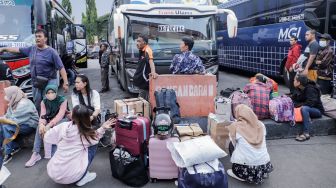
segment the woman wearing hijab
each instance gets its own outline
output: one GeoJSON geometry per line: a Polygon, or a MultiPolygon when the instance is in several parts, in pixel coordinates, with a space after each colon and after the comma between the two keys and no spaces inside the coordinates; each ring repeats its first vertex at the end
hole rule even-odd
{"type": "Polygon", "coordinates": [[[228,128],[230,132],[229,134],[234,150],[231,157],[232,168],[227,171],[230,176],[235,178],[241,181],[245,181],[249,183],[260,184],[268,177],[269,173],[273,170],[273,166],[270,162],[270,157],[267,150],[266,145],[266,130],[264,124],[258,120],[252,109],[245,105],[238,105],[235,110],[235,117],[237,120],[237,122],[232,123],[228,128]]]}
{"type": "MultiPolygon", "coordinates": [[[[26,162],[25,167],[30,167],[36,164],[40,160],[42,159],[40,152],[43,137],[46,132],[50,129],[61,123],[64,118],[67,111],[67,102],[66,98],[57,94],[58,88],[56,85],[47,85],[45,91],[45,97],[41,103],[41,113],[39,121],[39,129],[36,130],[34,145],[33,149],[33,153],[30,159],[26,162]]],[[[45,144],[45,158],[50,159],[51,157],[51,145],[45,144]]]]}
{"type": "MultiPolygon", "coordinates": [[[[21,89],[16,86],[11,86],[4,89],[5,93],[5,100],[8,101],[8,108],[4,118],[11,120],[15,122],[20,126],[20,130],[19,135],[28,135],[35,131],[38,123],[38,113],[35,106],[32,101],[29,100],[21,89]]],[[[5,156],[3,164],[6,164],[11,160],[13,155],[19,151],[20,149],[19,145],[14,141],[11,142],[5,145],[5,156]]],[[[15,131],[16,127],[12,125],[2,125],[2,133],[4,138],[11,138],[15,131]]]]}

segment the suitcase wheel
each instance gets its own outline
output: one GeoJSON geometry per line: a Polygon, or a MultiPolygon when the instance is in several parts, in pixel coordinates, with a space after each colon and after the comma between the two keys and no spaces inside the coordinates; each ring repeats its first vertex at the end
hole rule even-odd
{"type": "Polygon", "coordinates": [[[151,183],[156,183],[157,181],[157,179],[155,178],[150,178],[151,183]]]}

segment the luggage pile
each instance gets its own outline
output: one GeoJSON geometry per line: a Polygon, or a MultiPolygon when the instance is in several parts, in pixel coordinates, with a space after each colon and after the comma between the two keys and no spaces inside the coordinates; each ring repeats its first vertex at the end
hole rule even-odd
{"type": "MultiPolygon", "coordinates": [[[[229,141],[228,136],[228,130],[224,127],[229,124],[229,119],[219,119],[209,115],[210,128],[205,134],[198,123],[180,123],[181,118],[179,108],[174,90],[167,89],[163,89],[155,93],[157,107],[154,110],[152,121],[143,114],[148,113],[147,102],[140,98],[134,99],[119,100],[115,101],[115,109],[118,111],[119,117],[115,127],[116,147],[110,151],[110,161],[112,176],[129,186],[135,187],[139,187],[143,186],[150,181],[155,182],[158,180],[177,180],[178,186],[182,188],[213,187],[222,187],[224,188],[228,186],[227,175],[223,165],[218,159],[227,156],[226,152],[218,146],[224,141],[229,141]]],[[[225,118],[230,118],[230,112],[225,118]]]]}

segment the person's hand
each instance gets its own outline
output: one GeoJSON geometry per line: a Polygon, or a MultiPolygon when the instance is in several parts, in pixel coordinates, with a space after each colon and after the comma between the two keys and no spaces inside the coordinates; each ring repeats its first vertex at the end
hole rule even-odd
{"type": "Polygon", "coordinates": [[[94,119],[94,117],[92,116],[90,116],[90,121],[93,121],[94,119]]]}
{"type": "Polygon", "coordinates": [[[289,72],[292,72],[293,71],[293,67],[292,66],[289,68],[289,72]]]}
{"type": "Polygon", "coordinates": [[[317,63],[318,65],[322,63],[321,61],[316,61],[316,65],[317,63]]]}
{"type": "Polygon", "coordinates": [[[304,69],[301,73],[303,75],[308,75],[308,69],[304,69]]]}
{"type": "Polygon", "coordinates": [[[64,83],[63,86],[64,93],[67,93],[69,88],[69,84],[68,83],[64,83]]]}
{"type": "Polygon", "coordinates": [[[101,126],[105,129],[113,128],[111,127],[114,126],[117,120],[115,119],[110,119],[108,120],[101,126]]]}
{"type": "Polygon", "coordinates": [[[44,124],[40,124],[39,127],[39,134],[43,137],[46,131],[45,129],[45,125],[44,124]]]}
{"type": "Polygon", "coordinates": [[[149,76],[154,79],[156,79],[158,76],[158,74],[154,72],[155,73],[150,73],[149,76]]]}

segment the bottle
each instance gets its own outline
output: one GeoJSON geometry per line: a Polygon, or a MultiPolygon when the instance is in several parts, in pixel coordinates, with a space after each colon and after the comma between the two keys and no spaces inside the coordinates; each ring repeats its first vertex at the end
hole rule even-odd
{"type": "Polygon", "coordinates": [[[111,113],[109,109],[107,109],[105,115],[105,121],[109,120],[111,116],[111,113]]]}

